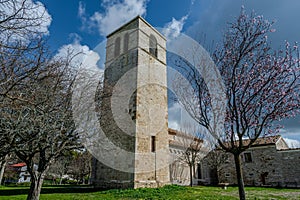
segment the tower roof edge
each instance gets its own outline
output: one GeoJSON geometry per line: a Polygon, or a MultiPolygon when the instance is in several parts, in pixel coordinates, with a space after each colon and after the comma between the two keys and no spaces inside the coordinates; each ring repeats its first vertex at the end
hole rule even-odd
{"type": "Polygon", "coordinates": [[[164,36],[156,29],[148,22],[142,17],[142,16],[138,15],[126,23],[122,25],[122,26],[118,28],[106,36],[106,38],[108,38],[125,27],[131,23],[139,19],[149,26],[152,29],[162,38],[165,40],[166,40],[165,36],[164,36]]]}

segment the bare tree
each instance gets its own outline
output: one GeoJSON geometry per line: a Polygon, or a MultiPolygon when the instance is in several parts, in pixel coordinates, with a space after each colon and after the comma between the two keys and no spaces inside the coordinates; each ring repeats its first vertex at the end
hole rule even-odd
{"type": "MultiPolygon", "coordinates": [[[[48,33],[47,29],[51,22],[51,18],[42,4],[38,2],[36,3],[30,0],[18,0],[14,1],[6,0],[2,0],[0,3],[0,76],[0,110],[6,109],[5,104],[7,103],[6,96],[16,85],[21,84],[24,79],[29,75],[33,73],[37,69],[32,64],[32,56],[29,60],[30,55],[34,54],[33,52],[40,50],[42,42],[41,37],[48,33]]],[[[12,150],[11,145],[13,137],[7,128],[8,124],[1,115],[0,120],[0,127],[1,131],[0,140],[0,163],[5,163],[5,156],[12,150]]],[[[2,164],[0,171],[4,170],[4,164],[2,164]]],[[[2,179],[0,175],[0,183],[2,179]]]]}
{"type": "Polygon", "coordinates": [[[202,162],[206,163],[209,168],[212,169],[213,175],[215,175],[216,180],[213,180],[217,182],[215,183],[220,183],[224,181],[222,180],[220,180],[220,173],[223,172],[224,168],[224,162],[225,164],[228,160],[228,154],[225,153],[224,150],[221,149],[217,147],[212,147],[211,150],[205,157],[202,161],[202,162]]]}
{"type": "Polygon", "coordinates": [[[57,159],[56,159],[55,163],[51,165],[48,171],[48,175],[53,175],[51,176],[57,177],[58,174],[60,179],[58,184],[62,184],[63,176],[63,175],[67,175],[73,178],[77,181],[77,185],[79,183],[85,184],[86,183],[85,179],[89,180],[91,172],[91,167],[92,155],[85,149],[79,149],[81,150],[68,151],[68,152],[57,159]]]}
{"type": "MultiPolygon", "coordinates": [[[[192,93],[188,93],[185,89],[181,87],[181,80],[177,80],[178,88],[176,92],[179,96],[179,99],[189,114],[212,135],[216,138],[220,147],[234,156],[240,199],[245,199],[244,183],[242,173],[240,154],[250,147],[259,137],[263,137],[271,134],[276,130],[273,125],[276,121],[296,115],[300,107],[299,100],[299,80],[300,76],[299,63],[299,54],[297,44],[291,46],[287,42],[283,50],[276,51],[272,50],[268,41],[268,33],[273,32],[272,24],[266,20],[261,16],[256,16],[254,12],[248,16],[242,8],[241,14],[237,17],[235,22],[229,24],[222,43],[213,54],[213,58],[221,74],[225,89],[226,98],[226,113],[224,127],[224,131],[217,130],[214,125],[214,119],[217,117],[215,108],[211,101],[212,97],[204,80],[195,68],[189,63],[187,64],[183,59],[177,64],[183,66],[181,69],[186,78],[190,81],[193,88],[192,93]],[[248,142],[242,142],[246,138],[248,142]]],[[[196,63],[197,66],[203,63],[196,63]]]]}
{"type": "MultiPolygon", "coordinates": [[[[6,158],[7,158],[9,154],[12,150],[9,145],[11,140],[9,136],[10,135],[8,131],[7,133],[4,128],[5,126],[5,122],[0,113],[0,129],[2,133],[0,135],[0,185],[2,184],[3,176],[6,164],[6,158]]],[[[2,101],[3,103],[3,98],[2,101]]]]}
{"type": "MultiPolygon", "coordinates": [[[[40,66],[41,59],[41,55],[39,52],[44,52],[44,45],[42,40],[38,39],[27,44],[15,49],[7,48],[0,48],[0,90],[0,127],[1,131],[0,138],[0,162],[5,163],[4,159],[7,155],[13,151],[14,132],[12,130],[16,128],[16,123],[11,123],[10,117],[13,113],[13,109],[9,106],[16,100],[21,97],[16,95],[15,89],[25,84],[26,80],[29,76],[33,76],[36,71],[40,66]]],[[[5,165],[2,165],[3,170],[5,165]]]]}
{"type": "Polygon", "coordinates": [[[42,39],[37,39],[37,43],[33,38],[29,45],[34,44],[32,48],[23,48],[19,49],[7,48],[8,52],[20,52],[20,54],[11,53],[7,60],[5,54],[1,54],[3,62],[1,62],[3,71],[0,72],[1,76],[0,93],[0,116],[0,127],[3,134],[0,135],[0,155],[3,157],[11,152],[15,153],[19,158],[25,162],[32,179],[28,199],[38,199],[45,173],[51,164],[64,152],[82,146],[80,142],[83,139],[75,129],[75,124],[73,120],[72,103],[71,99],[73,86],[77,73],[77,68],[79,63],[72,62],[81,52],[68,51],[66,57],[53,58],[47,49],[42,39]],[[36,171],[35,164],[39,167],[36,171]]]}
{"type": "Polygon", "coordinates": [[[196,167],[197,165],[204,156],[205,154],[204,140],[204,134],[202,134],[193,126],[189,125],[185,125],[185,128],[178,132],[178,137],[177,141],[176,141],[181,148],[182,150],[182,154],[177,155],[177,161],[188,165],[189,169],[190,186],[192,187],[193,185],[193,179],[196,178],[196,167]]]}
{"type": "Polygon", "coordinates": [[[8,153],[13,152],[23,161],[24,161],[31,176],[31,184],[29,194],[27,199],[39,199],[39,196],[45,173],[52,162],[61,154],[65,151],[75,148],[79,146],[78,134],[75,130],[75,126],[72,118],[71,102],[72,86],[75,79],[74,70],[71,70],[70,61],[69,57],[60,61],[52,59],[44,43],[43,36],[48,32],[47,28],[51,21],[51,17],[41,3],[28,0],[19,0],[15,1],[5,0],[0,2],[0,57],[1,61],[0,68],[0,126],[1,130],[0,141],[0,159],[3,159],[8,153]],[[34,169],[36,163],[38,168],[34,169]]]}
{"type": "Polygon", "coordinates": [[[85,184],[85,180],[86,178],[89,180],[91,174],[92,166],[91,168],[92,155],[86,150],[85,150],[81,152],[74,152],[73,158],[69,166],[69,170],[68,173],[72,175],[77,181],[77,183],[80,183],[85,184]]]}
{"type": "Polygon", "coordinates": [[[63,176],[66,175],[67,175],[71,161],[72,161],[72,155],[71,153],[72,151],[68,152],[67,152],[63,155],[57,158],[51,166],[50,165],[48,172],[47,170],[47,174],[52,176],[55,178],[56,178],[58,174],[59,177],[59,185],[61,185],[63,180],[63,176]]]}
{"type": "Polygon", "coordinates": [[[69,60],[61,61],[56,61],[49,57],[47,51],[41,49],[35,54],[31,55],[36,69],[33,73],[27,76],[21,84],[19,84],[9,91],[6,96],[5,119],[8,125],[7,130],[13,138],[11,145],[12,150],[20,159],[26,163],[27,169],[31,176],[31,184],[29,194],[27,199],[39,199],[40,192],[45,173],[51,163],[65,151],[76,148],[80,146],[78,133],[75,130],[75,125],[72,118],[72,107],[71,103],[72,85],[75,79],[75,75],[69,64],[69,60]],[[38,166],[37,171],[34,167],[35,163],[38,166]]]}
{"type": "Polygon", "coordinates": [[[2,185],[3,178],[6,164],[7,162],[8,154],[3,158],[1,158],[0,163],[0,185],[2,185]]]}
{"type": "Polygon", "coordinates": [[[31,0],[17,0],[13,1],[9,0],[0,0],[0,36],[1,40],[0,44],[0,48],[6,48],[19,49],[23,45],[29,42],[32,37],[36,38],[48,33],[47,29],[50,24],[51,20],[51,16],[47,12],[44,6],[39,2],[35,2],[31,0]]]}

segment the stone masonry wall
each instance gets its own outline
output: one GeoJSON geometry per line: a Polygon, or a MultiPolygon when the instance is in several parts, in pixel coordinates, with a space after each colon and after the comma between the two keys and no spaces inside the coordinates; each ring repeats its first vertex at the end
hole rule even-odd
{"type": "Polygon", "coordinates": [[[136,169],[135,178],[135,187],[153,187],[162,186],[170,183],[169,172],[169,166],[167,161],[169,154],[168,127],[167,83],[166,70],[166,63],[161,61],[165,61],[166,53],[165,49],[161,49],[162,46],[165,47],[165,41],[158,33],[142,20],[140,19],[139,23],[140,29],[138,34],[139,38],[138,63],[137,78],[136,121],[136,160],[135,165],[136,169]],[[151,34],[155,36],[158,42],[157,46],[158,50],[157,57],[153,55],[149,54],[149,38],[151,34]],[[155,149],[152,153],[152,137],[155,137],[155,149]]]}
{"type": "Polygon", "coordinates": [[[169,172],[168,157],[169,153],[168,148],[168,128],[166,74],[166,62],[165,39],[142,18],[138,17],[108,36],[106,51],[106,59],[104,79],[104,90],[101,106],[100,124],[107,138],[117,147],[130,153],[124,158],[125,162],[114,157],[109,158],[113,166],[107,166],[99,161],[94,161],[93,168],[93,181],[96,187],[115,188],[122,188],[155,187],[164,185],[170,182],[169,172]],[[149,54],[149,39],[150,35],[154,35],[157,40],[157,56],[149,54]],[[129,37],[127,50],[124,40],[125,34],[129,37]],[[153,137],[155,137],[155,151],[152,150],[153,142],[153,137]],[[126,172],[117,169],[127,169],[126,172]],[[126,163],[126,167],[121,165],[126,163]],[[115,41],[119,41],[117,45],[115,41]],[[119,47],[119,51],[115,50],[119,47]]]}
{"type": "MultiPolygon", "coordinates": [[[[251,148],[244,152],[241,156],[243,175],[245,185],[258,186],[264,186],[262,185],[277,187],[300,187],[300,149],[288,149],[278,150],[275,144],[270,145],[265,145],[251,148]],[[251,162],[245,158],[245,154],[251,154],[251,162]]],[[[222,164],[221,169],[219,175],[219,182],[227,182],[231,184],[237,184],[236,177],[235,169],[234,160],[232,155],[227,153],[229,158],[226,162],[222,164]]],[[[204,166],[206,166],[206,174],[209,176],[209,167],[204,162],[204,166]]],[[[214,179],[214,177],[207,177],[206,176],[207,180],[214,179]]]]}

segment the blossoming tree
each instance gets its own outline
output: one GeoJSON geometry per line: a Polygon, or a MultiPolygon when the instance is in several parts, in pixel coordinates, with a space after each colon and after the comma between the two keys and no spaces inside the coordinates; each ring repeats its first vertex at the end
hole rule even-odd
{"type": "Polygon", "coordinates": [[[181,80],[176,81],[178,98],[189,114],[212,135],[213,135],[221,148],[234,156],[240,199],[245,199],[245,195],[240,156],[242,152],[251,147],[259,137],[263,137],[275,133],[279,128],[274,126],[276,121],[297,115],[300,107],[299,86],[300,81],[299,54],[297,43],[291,46],[287,41],[282,50],[273,50],[267,36],[271,32],[276,31],[272,28],[273,22],[266,21],[262,16],[258,16],[253,12],[248,16],[242,7],[241,13],[233,23],[229,23],[222,42],[213,53],[213,58],[218,69],[219,69],[224,85],[224,93],[226,94],[225,113],[226,111],[223,131],[219,131],[212,126],[215,112],[213,110],[211,95],[204,80],[194,67],[183,60],[177,63],[181,68],[185,67],[184,71],[185,77],[193,85],[193,89],[192,93],[187,93],[187,91],[180,88],[181,80]]]}

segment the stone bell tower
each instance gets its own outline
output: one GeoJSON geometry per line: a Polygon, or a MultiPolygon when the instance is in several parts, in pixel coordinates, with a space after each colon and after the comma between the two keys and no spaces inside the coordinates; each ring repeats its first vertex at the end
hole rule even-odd
{"type": "Polygon", "coordinates": [[[100,124],[105,135],[115,148],[107,148],[107,154],[110,155],[107,162],[100,159],[94,159],[93,168],[93,182],[96,187],[109,188],[124,188],[157,187],[170,183],[168,159],[169,154],[168,125],[167,87],[166,62],[166,40],[161,34],[142,18],[138,16],[112,33],[107,36],[106,55],[103,96],[100,108],[101,110],[100,124]],[[115,151],[112,155],[111,151],[115,151]]]}

